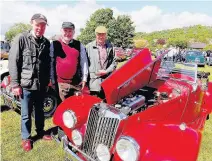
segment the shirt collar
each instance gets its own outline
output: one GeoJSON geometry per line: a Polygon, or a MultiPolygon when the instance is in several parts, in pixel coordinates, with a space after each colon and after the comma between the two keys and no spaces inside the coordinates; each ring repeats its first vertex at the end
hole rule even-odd
{"type": "MultiPolygon", "coordinates": [[[[30,33],[32,34],[33,38],[37,39],[38,38],[32,30],[31,31],[30,33]]],[[[42,39],[44,37],[42,36],[39,38],[42,39]]]]}
{"type": "MultiPolygon", "coordinates": [[[[100,46],[98,45],[96,40],[94,40],[93,43],[93,48],[98,48],[100,46]]],[[[109,45],[107,44],[109,44],[107,40],[106,40],[105,45],[106,49],[109,45]]]]}
{"type": "MultiPolygon", "coordinates": [[[[73,39],[71,39],[67,45],[71,43],[73,43],[73,39]]],[[[65,43],[66,44],[62,39],[62,37],[60,37],[61,42],[65,43]]]]}

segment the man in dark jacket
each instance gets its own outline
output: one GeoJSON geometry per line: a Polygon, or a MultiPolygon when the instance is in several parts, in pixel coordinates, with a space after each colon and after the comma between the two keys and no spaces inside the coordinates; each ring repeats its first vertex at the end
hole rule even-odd
{"type": "Polygon", "coordinates": [[[43,138],[45,140],[51,140],[51,137],[48,135],[44,135],[44,120],[43,101],[45,90],[48,85],[50,78],[50,61],[51,61],[49,53],[50,43],[43,35],[45,31],[47,23],[47,20],[45,16],[41,14],[34,14],[31,19],[32,30],[27,32],[22,33],[16,36],[13,42],[10,50],[9,59],[9,71],[11,79],[12,90],[15,96],[21,97],[21,126],[22,142],[22,146],[25,151],[29,151],[32,149],[31,134],[31,112],[34,105],[35,111],[35,121],[36,131],[39,138],[43,138]]]}

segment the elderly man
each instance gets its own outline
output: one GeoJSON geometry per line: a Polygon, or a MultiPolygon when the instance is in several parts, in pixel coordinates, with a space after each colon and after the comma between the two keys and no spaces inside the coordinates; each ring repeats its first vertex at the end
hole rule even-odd
{"type": "Polygon", "coordinates": [[[50,53],[52,60],[53,60],[51,65],[53,70],[51,72],[51,79],[53,84],[59,83],[58,84],[59,90],[59,94],[62,101],[66,98],[72,95],[73,95],[76,90],[83,90],[87,81],[88,71],[88,62],[86,53],[85,48],[80,42],[81,41],[74,40],[73,38],[75,31],[75,26],[73,23],[69,22],[63,22],[62,24],[61,33],[61,37],[57,40],[53,41],[51,44],[50,53]]]}
{"type": "Polygon", "coordinates": [[[89,43],[86,47],[89,60],[89,75],[90,77],[89,86],[91,94],[96,95],[101,98],[105,97],[103,92],[101,88],[101,84],[103,80],[109,76],[114,70],[116,68],[115,53],[113,47],[109,41],[107,39],[107,29],[103,26],[98,26],[95,30],[96,38],[93,42],[89,43]]]}
{"type": "Polygon", "coordinates": [[[44,135],[44,120],[43,101],[45,90],[49,82],[50,78],[50,58],[49,54],[50,42],[43,36],[47,25],[47,20],[45,16],[41,14],[34,14],[31,19],[32,30],[27,32],[22,33],[15,37],[11,48],[9,54],[9,71],[11,78],[12,92],[17,96],[21,98],[21,123],[22,145],[24,151],[29,151],[32,149],[31,134],[31,123],[32,125],[31,117],[31,113],[34,104],[35,110],[35,121],[36,131],[39,138],[43,138],[45,140],[51,140],[51,135],[44,135]]]}

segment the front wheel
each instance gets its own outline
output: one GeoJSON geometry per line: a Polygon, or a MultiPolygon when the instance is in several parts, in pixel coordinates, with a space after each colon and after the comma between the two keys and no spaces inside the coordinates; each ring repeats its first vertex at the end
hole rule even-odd
{"type": "MultiPolygon", "coordinates": [[[[59,103],[59,101],[56,95],[56,94],[53,93],[55,92],[48,92],[44,97],[43,105],[44,117],[46,118],[51,117],[54,113],[59,103]]],[[[33,107],[33,109],[32,116],[35,117],[35,111],[33,107]]]]}
{"type": "Polygon", "coordinates": [[[48,94],[47,94],[44,99],[43,105],[44,115],[45,118],[50,117],[52,116],[56,109],[58,105],[58,101],[56,97],[54,95],[48,94]]]}

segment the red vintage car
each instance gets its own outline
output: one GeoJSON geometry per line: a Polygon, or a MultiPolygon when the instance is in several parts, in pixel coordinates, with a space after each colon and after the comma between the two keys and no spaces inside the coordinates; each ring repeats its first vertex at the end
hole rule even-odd
{"type": "Polygon", "coordinates": [[[103,100],[94,96],[83,94],[70,97],[60,104],[54,114],[53,119],[54,124],[59,127],[58,134],[54,136],[63,143],[64,148],[70,155],[72,160],[76,159],[81,161],[85,160],[98,161],[142,161],[140,160],[149,161],[169,160],[176,161],[188,161],[197,160],[201,142],[203,129],[207,116],[211,113],[212,107],[212,83],[203,84],[198,77],[196,64],[175,64],[171,66],[167,66],[165,62],[161,63],[164,53],[156,59],[152,61],[150,51],[145,48],[136,55],[104,81],[102,85],[106,98],[103,100]]]}

